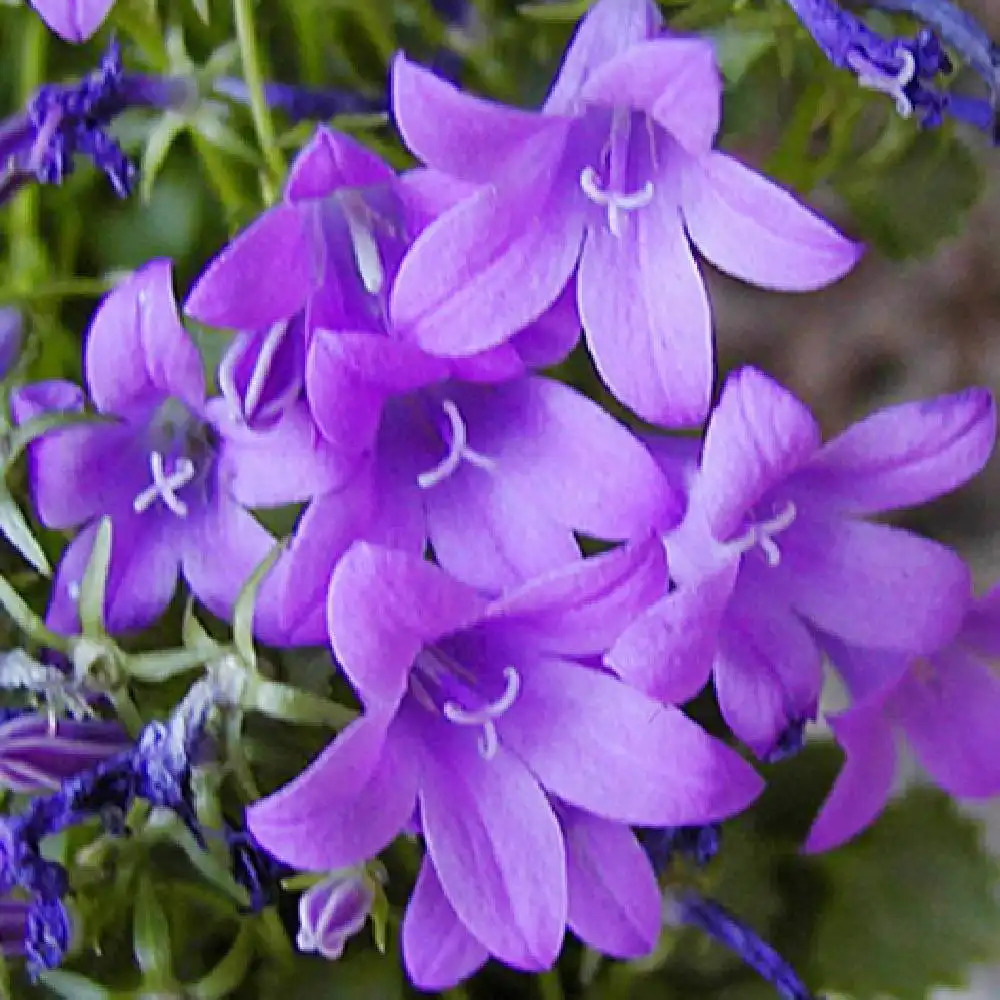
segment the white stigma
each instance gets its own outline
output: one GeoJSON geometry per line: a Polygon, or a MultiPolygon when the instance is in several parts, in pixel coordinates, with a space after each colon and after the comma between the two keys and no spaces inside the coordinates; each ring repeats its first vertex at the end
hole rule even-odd
{"type": "Polygon", "coordinates": [[[739,553],[745,553],[759,545],[769,566],[773,568],[780,564],[781,552],[773,537],[786,529],[794,522],[797,512],[795,504],[789,501],[778,515],[766,521],[751,526],[746,533],[730,543],[739,553]]]}
{"type": "Polygon", "coordinates": [[[580,174],[580,185],[587,197],[596,204],[606,206],[607,210],[609,229],[616,238],[622,235],[622,218],[624,213],[637,210],[648,205],[652,199],[655,189],[652,181],[646,181],[642,188],[632,193],[618,192],[604,189],[601,185],[596,171],[588,166],[580,174]]]}
{"type": "Polygon", "coordinates": [[[267,378],[270,372],[273,361],[288,329],[288,323],[283,320],[272,325],[265,338],[257,357],[243,403],[243,414],[247,420],[251,419],[259,406],[267,378]]]}
{"type": "Polygon", "coordinates": [[[486,470],[493,468],[493,460],[479,453],[468,446],[467,427],[456,404],[451,399],[445,399],[441,404],[450,426],[450,441],[448,453],[440,462],[431,469],[419,474],[417,478],[418,484],[422,489],[429,489],[441,483],[455,472],[463,460],[467,461],[479,468],[486,470]]]}
{"type": "Polygon", "coordinates": [[[344,216],[348,226],[356,266],[366,291],[371,295],[377,295],[383,288],[385,276],[378,245],[365,217],[370,214],[362,201],[357,205],[354,199],[349,200],[345,198],[343,204],[344,216]]]}
{"type": "Polygon", "coordinates": [[[520,673],[513,667],[504,668],[505,690],[498,699],[474,711],[470,711],[453,701],[445,702],[442,711],[447,720],[458,725],[483,727],[479,747],[481,756],[487,760],[493,759],[499,746],[495,720],[501,716],[512,706],[519,694],[521,683],[520,673]]]}
{"type": "Polygon", "coordinates": [[[847,60],[852,69],[856,72],[859,86],[884,93],[894,98],[897,113],[904,118],[909,118],[913,112],[913,106],[903,89],[912,82],[916,74],[917,66],[915,57],[908,49],[901,47],[896,52],[902,63],[900,70],[895,75],[890,76],[881,71],[862,55],[851,52],[847,60]]]}
{"type": "Polygon", "coordinates": [[[145,512],[157,499],[162,500],[165,506],[178,517],[185,517],[188,512],[188,505],[178,497],[176,491],[186,485],[195,477],[195,465],[186,457],[181,457],[170,474],[166,474],[163,454],[154,450],[149,457],[153,483],[137,495],[133,502],[133,510],[137,513],[145,512]]]}

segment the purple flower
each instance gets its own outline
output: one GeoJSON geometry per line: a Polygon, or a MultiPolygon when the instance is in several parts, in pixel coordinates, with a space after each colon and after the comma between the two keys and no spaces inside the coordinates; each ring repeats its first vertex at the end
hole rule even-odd
{"type": "Polygon", "coordinates": [[[358,933],[365,926],[374,898],[374,890],[364,872],[333,873],[303,893],[299,901],[299,928],[296,940],[297,948],[303,952],[316,952],[327,960],[340,959],[348,939],[358,933]]]}
{"type": "Polygon", "coordinates": [[[24,953],[27,960],[29,976],[34,979],[42,970],[54,968],[60,965],[70,944],[72,929],[69,913],[63,900],[57,897],[38,897],[28,906],[24,945],[24,953]]]}
{"type": "Polygon", "coordinates": [[[0,377],[6,376],[18,359],[23,345],[23,323],[20,311],[10,307],[1,307],[0,312],[0,377]]]}
{"type": "Polygon", "coordinates": [[[6,957],[16,957],[24,954],[28,919],[29,903],[23,900],[3,899],[0,903],[0,953],[6,957]]]}
{"type": "Polygon", "coordinates": [[[314,870],[348,867],[372,857],[415,819],[429,849],[403,928],[404,955],[412,980],[424,988],[444,988],[474,971],[491,954],[520,969],[546,968],[556,959],[567,921],[585,940],[615,952],[635,954],[651,949],[659,933],[659,899],[651,867],[627,824],[684,825],[714,821],[743,809],[759,792],[760,780],[739,757],[673,708],[661,706],[591,664],[661,580],[663,551],[656,539],[565,567],[491,601],[412,554],[358,543],[339,563],[330,586],[329,621],[333,650],[367,709],[296,781],[248,810],[248,826],[266,849],[291,865],[314,870]]]}
{"type": "Polygon", "coordinates": [[[178,106],[191,98],[191,83],[181,78],[158,78],[124,73],[120,48],[113,40],[96,70],[73,85],[45,85],[32,97],[24,113],[7,120],[0,128],[0,159],[7,170],[0,186],[0,202],[30,178],[44,184],[59,184],[73,171],[77,154],[88,157],[105,173],[119,197],[126,197],[131,191],[137,171],[108,129],[115,118],[129,107],[144,106],[167,108],[178,106]]]}
{"type": "MultiPolygon", "coordinates": [[[[213,612],[225,616],[242,585],[270,550],[274,540],[234,498],[248,478],[271,476],[273,457],[255,441],[250,462],[239,463],[245,446],[221,432],[225,415],[222,403],[206,403],[201,357],[180,324],[172,294],[170,263],[162,260],[148,264],[107,296],[95,315],[87,337],[84,364],[90,394],[99,415],[108,419],[57,430],[31,445],[28,472],[40,521],[52,528],[84,527],[65,552],[57,572],[48,617],[54,628],[73,630],[77,620],[75,595],[91,551],[99,518],[109,515],[114,528],[106,602],[107,626],[114,631],[147,626],[167,608],[180,572],[199,599],[213,612]]],[[[14,414],[20,422],[42,411],[82,409],[83,393],[70,383],[53,381],[22,388],[14,399],[14,414]]]]}
{"type": "Polygon", "coordinates": [[[338,443],[316,442],[311,425],[300,418],[295,463],[328,467],[328,486],[308,506],[288,549],[266,585],[262,602],[272,600],[283,607],[282,627],[299,641],[323,641],[325,595],[334,565],[355,539],[363,539],[421,553],[429,540],[441,564],[460,579],[493,592],[580,558],[574,531],[609,540],[634,536],[656,521],[664,531],[680,518],[681,504],[639,441],[594,403],[563,384],[532,375],[493,385],[447,377],[449,365],[395,339],[364,334],[322,334],[316,337],[308,379],[316,388],[318,426],[338,443]]]}
{"type": "Polygon", "coordinates": [[[710,311],[704,285],[688,240],[723,271],[766,287],[787,290],[815,289],[840,277],[858,260],[859,248],[800,205],[788,193],[713,146],[720,118],[721,83],[710,42],[663,35],[657,6],[649,0],[601,0],[583,19],[541,113],[513,110],[462,93],[400,57],[393,70],[393,106],[405,143],[429,166],[481,187],[429,226],[404,260],[390,303],[395,328],[431,352],[447,356],[466,356],[503,342],[537,318],[573,279],[587,341],[602,377],[620,399],[645,418],[670,425],[699,423],[707,412],[713,376],[710,311]]]}
{"type": "Polygon", "coordinates": [[[722,713],[734,733],[762,757],[787,748],[800,736],[801,721],[814,716],[821,685],[821,655],[807,624],[851,644],[911,654],[932,652],[951,638],[965,614],[969,597],[969,570],[951,549],[897,528],[865,522],[863,516],[915,505],[955,488],[981,469],[995,439],[995,410],[991,394],[981,389],[881,410],[824,445],[811,413],[786,390],[756,369],[745,368],[730,376],[709,422],[699,462],[688,443],[663,440],[651,445],[672,478],[687,485],[688,507],[681,525],[664,536],[674,588],[652,604],[618,640],[606,660],[618,674],[664,702],[681,703],[696,694],[712,672],[722,713]]]}
{"type": "Polygon", "coordinates": [[[919,762],[939,786],[956,798],[982,799],[1000,794],[1000,682],[990,664],[1000,653],[1000,586],[973,605],[953,643],[928,655],[920,657],[848,646],[824,636],[822,642],[833,665],[843,677],[854,701],[850,708],[828,719],[834,735],[846,754],[846,762],[807,839],[805,850],[816,852],[836,847],[870,824],[883,809],[892,791],[896,769],[895,733],[901,731],[919,762]]]}
{"type": "Polygon", "coordinates": [[[75,43],[84,42],[96,32],[106,18],[115,0],[28,0],[51,30],[67,41],[75,43]]]}
{"type": "Polygon", "coordinates": [[[76,721],[52,718],[42,713],[18,712],[0,722],[0,785],[17,793],[30,794],[58,789],[63,780],[119,753],[130,745],[127,735],[118,724],[98,721],[76,721]]]}

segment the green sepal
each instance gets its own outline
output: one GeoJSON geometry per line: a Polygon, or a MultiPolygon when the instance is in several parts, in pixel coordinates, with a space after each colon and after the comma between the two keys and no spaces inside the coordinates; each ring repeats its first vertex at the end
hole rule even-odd
{"type": "Polygon", "coordinates": [[[358,712],[320,696],[279,682],[251,676],[244,690],[243,707],[279,720],[301,725],[324,726],[340,731],[356,719],[358,712]]]}
{"type": "Polygon", "coordinates": [[[0,479],[0,531],[15,549],[42,575],[47,577],[51,576],[51,567],[44,551],[32,532],[22,511],[11,495],[5,483],[0,479]]]}
{"type": "Polygon", "coordinates": [[[196,1000],[221,1000],[232,995],[235,990],[246,978],[254,952],[252,928],[248,925],[242,925],[231,948],[211,972],[196,982],[187,984],[184,989],[184,996],[196,1000]]]}
{"type": "Polygon", "coordinates": [[[139,877],[133,916],[133,951],[136,962],[144,977],[144,985],[166,985],[174,980],[169,921],[149,877],[144,874],[139,877]]]}
{"type": "Polygon", "coordinates": [[[104,624],[104,609],[108,575],[110,567],[112,547],[112,523],[110,517],[105,516],[101,521],[96,532],[92,549],[80,585],[78,608],[83,635],[102,637],[106,634],[104,624]]]}
{"type": "Polygon", "coordinates": [[[284,548],[284,543],[277,543],[262,562],[257,566],[242,588],[235,603],[233,615],[233,637],[235,648],[249,669],[256,670],[256,655],[253,639],[253,625],[254,607],[258,591],[267,573],[273,568],[284,548]]]}
{"type": "Polygon", "coordinates": [[[125,671],[133,679],[148,683],[159,683],[181,674],[202,666],[213,653],[206,654],[202,649],[181,648],[172,650],[156,651],[133,654],[125,657],[125,671]]]}

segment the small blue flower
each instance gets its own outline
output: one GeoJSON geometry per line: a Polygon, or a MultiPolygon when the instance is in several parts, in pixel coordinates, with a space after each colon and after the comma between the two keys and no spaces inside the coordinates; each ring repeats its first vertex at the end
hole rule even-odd
{"type": "Polygon", "coordinates": [[[643,830],[640,841],[658,875],[665,870],[677,854],[690,858],[699,868],[705,866],[718,852],[721,836],[721,827],[717,824],[670,827],[658,829],[643,830]]]}
{"type": "Polygon", "coordinates": [[[340,958],[348,939],[360,931],[368,918],[374,895],[371,883],[360,870],[334,873],[310,888],[301,896],[299,904],[299,929],[296,941],[298,949],[303,952],[316,952],[326,959],[335,960],[340,958]]]}

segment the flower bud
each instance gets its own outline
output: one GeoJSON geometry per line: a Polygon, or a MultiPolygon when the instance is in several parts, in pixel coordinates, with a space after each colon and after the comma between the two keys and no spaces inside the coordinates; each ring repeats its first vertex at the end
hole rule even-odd
{"type": "Polygon", "coordinates": [[[306,891],[299,901],[299,930],[296,943],[301,952],[316,952],[325,958],[335,960],[341,956],[347,939],[360,931],[367,919],[374,899],[373,887],[363,874],[354,869],[343,873],[332,874],[306,891]]]}

